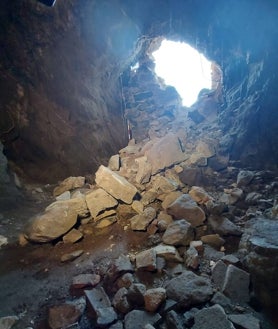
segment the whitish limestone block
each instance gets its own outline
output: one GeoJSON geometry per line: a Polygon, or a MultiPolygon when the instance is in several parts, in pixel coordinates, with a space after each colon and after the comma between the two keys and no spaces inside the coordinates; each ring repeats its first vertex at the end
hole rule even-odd
{"type": "Polygon", "coordinates": [[[123,177],[116,173],[112,171],[108,168],[102,165],[101,165],[96,173],[96,178],[95,180],[98,186],[99,186],[114,197],[115,199],[123,201],[124,203],[131,204],[135,195],[139,191],[137,191],[136,187],[131,184],[123,177]]]}
{"type": "Polygon", "coordinates": [[[95,217],[102,211],[111,208],[115,207],[118,203],[116,199],[111,196],[111,195],[101,188],[98,189],[91,192],[86,195],[86,202],[89,210],[93,218],[97,218],[95,217]]]}

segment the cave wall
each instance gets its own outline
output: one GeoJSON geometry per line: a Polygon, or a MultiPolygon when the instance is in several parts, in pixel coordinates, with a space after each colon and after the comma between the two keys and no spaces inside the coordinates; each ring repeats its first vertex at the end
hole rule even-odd
{"type": "Polygon", "coordinates": [[[93,173],[101,163],[105,163],[110,156],[126,143],[125,124],[122,116],[121,89],[119,78],[122,67],[129,56],[129,52],[137,35],[128,40],[123,34],[127,29],[136,35],[136,27],[120,10],[117,4],[108,6],[106,1],[96,7],[96,1],[58,1],[54,7],[50,8],[34,1],[24,0],[15,1],[1,1],[0,8],[1,15],[0,32],[1,51],[0,56],[1,70],[0,86],[1,112],[0,135],[5,148],[5,152],[15,170],[34,179],[49,182],[71,175],[93,173]]]}
{"type": "Polygon", "coordinates": [[[172,1],[152,0],[144,2],[122,0],[108,1],[56,1],[55,7],[49,8],[33,0],[16,0],[12,2],[5,0],[0,3],[0,39],[2,50],[0,54],[0,97],[2,105],[0,115],[1,140],[5,147],[5,153],[18,170],[31,177],[49,182],[70,175],[92,173],[100,163],[105,163],[108,157],[127,143],[126,123],[123,117],[121,74],[128,66],[136,61],[149,46],[149,41],[158,36],[188,42],[221,66],[224,76],[223,89],[226,97],[219,114],[219,119],[223,132],[222,147],[224,152],[229,152],[232,159],[241,161],[242,166],[272,167],[278,164],[276,93],[278,61],[276,52],[278,39],[276,24],[278,6],[271,1],[222,1],[218,0],[198,1],[172,1]]]}

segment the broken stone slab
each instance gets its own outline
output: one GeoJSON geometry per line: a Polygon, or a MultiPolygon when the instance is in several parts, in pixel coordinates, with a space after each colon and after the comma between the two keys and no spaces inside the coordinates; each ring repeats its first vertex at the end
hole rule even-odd
{"type": "Polygon", "coordinates": [[[237,326],[244,329],[259,329],[261,328],[259,319],[258,319],[251,314],[250,313],[248,314],[232,314],[228,315],[229,320],[237,326]]]}
{"type": "Polygon", "coordinates": [[[73,213],[74,211],[77,215],[78,216],[82,218],[87,217],[89,213],[85,199],[85,196],[81,194],[80,196],[73,198],[69,200],[57,201],[49,205],[45,210],[46,211],[48,211],[54,208],[58,208],[61,207],[66,206],[70,208],[73,213]]]}
{"type": "Polygon", "coordinates": [[[73,251],[73,252],[62,255],[61,260],[61,262],[67,262],[75,260],[77,258],[83,254],[85,252],[82,250],[75,250],[77,251],[73,251]]]}
{"type": "Polygon", "coordinates": [[[193,228],[190,223],[183,219],[179,220],[177,220],[170,224],[168,226],[162,237],[162,241],[166,244],[177,246],[185,246],[189,245],[192,240],[194,240],[194,232],[193,228]]]}
{"type": "Polygon", "coordinates": [[[38,215],[34,218],[32,223],[26,235],[27,239],[34,242],[44,243],[52,241],[60,237],[67,232],[76,224],[77,220],[77,215],[76,211],[73,211],[72,208],[67,205],[59,205],[54,206],[43,214],[42,215],[38,215]]]}
{"type": "Polygon", "coordinates": [[[68,232],[68,233],[63,236],[63,242],[66,243],[74,243],[82,239],[83,238],[83,234],[79,231],[77,229],[73,229],[68,232]]]}
{"type": "Polygon", "coordinates": [[[99,188],[95,190],[86,194],[86,200],[87,206],[93,218],[96,218],[99,213],[103,211],[114,207],[118,205],[118,201],[103,189],[99,188]]]}
{"type": "Polygon", "coordinates": [[[229,254],[227,255],[226,255],[220,259],[224,262],[224,263],[228,265],[231,264],[235,265],[239,263],[240,262],[238,258],[234,255],[233,254],[229,254]]]}
{"type": "Polygon", "coordinates": [[[236,225],[227,218],[223,216],[219,216],[211,215],[210,217],[209,215],[208,222],[209,224],[214,231],[216,233],[217,233],[222,236],[231,235],[239,236],[242,235],[242,231],[241,228],[236,225]]]}
{"type": "Polygon", "coordinates": [[[210,280],[207,278],[199,276],[190,271],[186,271],[178,276],[170,280],[166,286],[167,297],[172,299],[176,301],[180,306],[184,307],[188,307],[192,305],[196,305],[208,301],[211,297],[213,293],[212,286],[210,280]]]}
{"type": "Polygon", "coordinates": [[[80,311],[75,305],[71,304],[65,304],[67,303],[60,305],[51,307],[49,310],[48,315],[48,324],[51,329],[55,329],[66,328],[72,325],[78,321],[81,316],[82,315],[80,311]]]}
{"type": "Polygon", "coordinates": [[[159,244],[153,248],[155,251],[157,257],[163,257],[166,261],[177,262],[183,262],[183,260],[181,256],[179,254],[177,250],[174,246],[159,244]]]}
{"type": "Polygon", "coordinates": [[[255,173],[251,171],[246,170],[242,170],[238,173],[237,178],[237,182],[236,182],[238,187],[240,187],[247,186],[253,179],[255,175],[255,173]]]}
{"type": "Polygon", "coordinates": [[[215,248],[219,248],[224,245],[225,241],[224,239],[219,236],[219,234],[208,234],[210,235],[205,235],[201,237],[201,241],[215,248]]]}
{"type": "Polygon", "coordinates": [[[72,190],[78,188],[83,187],[85,183],[85,177],[80,176],[76,177],[72,177],[72,176],[67,178],[63,181],[54,189],[53,194],[55,197],[63,193],[64,192],[72,190]]]}
{"type": "Polygon", "coordinates": [[[144,209],[143,213],[136,215],[130,219],[130,222],[132,230],[145,231],[150,223],[153,221],[156,216],[156,210],[152,207],[148,207],[144,209]]]}
{"type": "Polygon", "coordinates": [[[250,274],[245,271],[240,269],[233,265],[228,265],[228,267],[225,275],[225,279],[223,285],[222,292],[232,300],[232,301],[240,303],[245,303],[249,302],[250,298],[249,292],[250,278],[250,274]]]}
{"type": "Polygon", "coordinates": [[[163,288],[159,287],[157,288],[147,289],[144,295],[145,306],[145,310],[149,312],[156,312],[157,310],[160,306],[166,299],[166,290],[163,288]]]}
{"type": "Polygon", "coordinates": [[[192,187],[189,192],[189,194],[193,200],[199,204],[204,204],[211,200],[212,200],[212,198],[202,187],[196,186],[192,186],[192,187]]]}
{"type": "Polygon", "coordinates": [[[126,314],[126,315],[124,319],[124,328],[127,329],[143,329],[146,324],[155,325],[161,320],[161,316],[157,313],[151,313],[144,311],[138,310],[134,310],[126,314]]]}
{"type": "Polygon", "coordinates": [[[155,249],[150,249],[142,251],[136,255],[136,267],[138,270],[155,271],[157,267],[156,260],[156,253],[155,249]]]}
{"type": "Polygon", "coordinates": [[[138,166],[138,170],[136,175],[135,180],[138,184],[145,184],[149,182],[151,177],[152,169],[152,167],[148,160],[146,156],[144,156],[135,159],[135,162],[138,166]]]}
{"type": "Polygon", "coordinates": [[[94,287],[99,283],[101,278],[100,275],[96,274],[80,274],[72,278],[72,288],[79,289],[80,289],[87,287],[94,287]]]}
{"type": "Polygon", "coordinates": [[[181,142],[179,136],[172,133],[169,133],[160,139],[156,140],[150,148],[145,151],[145,155],[152,166],[152,173],[153,175],[166,168],[168,168],[185,160],[189,157],[184,151],[183,147],[181,147],[181,142]]]}
{"type": "Polygon", "coordinates": [[[185,194],[183,194],[175,200],[172,204],[167,207],[167,213],[171,215],[176,219],[185,219],[194,227],[201,225],[202,225],[205,220],[206,217],[204,212],[190,196],[191,195],[185,194]]]}
{"type": "Polygon", "coordinates": [[[196,147],[196,152],[197,150],[198,154],[206,158],[209,158],[214,156],[215,154],[215,147],[217,143],[216,140],[214,140],[210,139],[212,140],[203,141],[199,141],[196,147]]]}
{"type": "Polygon", "coordinates": [[[108,164],[108,168],[113,171],[119,171],[120,167],[120,158],[119,154],[115,154],[117,155],[112,155],[109,160],[108,164]]]}
{"type": "Polygon", "coordinates": [[[201,309],[200,311],[195,314],[194,318],[195,322],[192,328],[193,329],[209,329],[207,328],[214,329],[236,329],[233,325],[228,319],[227,315],[226,315],[224,310],[221,306],[216,304],[216,305],[206,308],[201,309]]]}
{"type": "Polygon", "coordinates": [[[11,329],[14,325],[15,323],[19,321],[19,317],[17,316],[7,316],[3,317],[0,317],[0,328],[3,329],[11,329]]]}
{"type": "Polygon", "coordinates": [[[114,172],[105,166],[101,165],[96,173],[96,178],[95,180],[98,186],[102,188],[116,199],[125,202],[123,203],[131,204],[135,195],[138,193],[136,187],[131,184],[123,177],[114,172]]]}

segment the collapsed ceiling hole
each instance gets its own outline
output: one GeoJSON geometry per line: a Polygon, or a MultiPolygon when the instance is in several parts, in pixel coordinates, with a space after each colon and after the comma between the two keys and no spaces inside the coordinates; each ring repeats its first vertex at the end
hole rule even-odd
{"type": "Polygon", "coordinates": [[[180,95],[182,99],[183,105],[189,107],[195,103],[198,97],[199,92],[203,89],[212,89],[212,76],[211,78],[212,63],[203,55],[186,43],[173,41],[165,39],[164,38],[159,49],[152,53],[155,63],[155,72],[157,76],[163,79],[166,85],[170,85],[174,87],[180,95]]]}

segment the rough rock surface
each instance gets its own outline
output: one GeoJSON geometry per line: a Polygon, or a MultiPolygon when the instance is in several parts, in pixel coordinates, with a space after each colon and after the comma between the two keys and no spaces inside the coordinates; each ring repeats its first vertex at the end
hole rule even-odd
{"type": "Polygon", "coordinates": [[[192,240],[194,240],[194,232],[193,228],[190,223],[185,220],[178,220],[168,225],[168,226],[165,232],[162,237],[162,241],[166,244],[177,246],[181,246],[179,245],[185,246],[189,245],[192,240]]]}
{"type": "Polygon", "coordinates": [[[170,280],[166,287],[166,292],[168,297],[176,301],[182,306],[186,306],[196,305],[208,301],[211,297],[213,292],[211,284],[209,279],[199,276],[190,271],[186,271],[177,277],[170,280]]]}
{"type": "Polygon", "coordinates": [[[184,194],[179,197],[171,204],[167,207],[167,213],[173,216],[177,219],[185,219],[194,227],[201,225],[202,225],[206,217],[204,212],[201,208],[197,206],[196,202],[187,194],[184,194]]]}
{"type": "Polygon", "coordinates": [[[215,329],[236,329],[233,325],[228,319],[223,309],[220,305],[214,305],[214,306],[207,308],[205,308],[196,313],[194,317],[195,321],[195,323],[192,328],[195,329],[208,329],[206,328],[215,329]]]}
{"type": "Polygon", "coordinates": [[[58,238],[67,232],[76,224],[77,220],[77,213],[73,211],[69,206],[63,206],[59,205],[53,207],[42,215],[38,215],[33,221],[29,230],[27,234],[27,238],[32,241],[37,242],[48,242],[58,238]]]}
{"type": "Polygon", "coordinates": [[[96,173],[96,183],[116,199],[120,200],[128,204],[131,204],[136,193],[138,192],[136,188],[131,184],[123,177],[112,171],[108,168],[101,165],[96,173]]]}
{"type": "Polygon", "coordinates": [[[83,186],[85,182],[85,177],[80,176],[78,177],[69,177],[67,178],[63,181],[54,189],[53,194],[55,196],[57,196],[67,191],[69,191],[83,186]]]}
{"type": "Polygon", "coordinates": [[[100,188],[98,189],[86,194],[86,202],[91,214],[93,218],[96,218],[99,213],[104,210],[115,207],[118,203],[116,199],[115,199],[108,193],[104,190],[100,188]]]}

